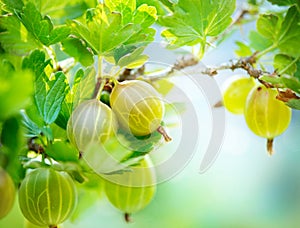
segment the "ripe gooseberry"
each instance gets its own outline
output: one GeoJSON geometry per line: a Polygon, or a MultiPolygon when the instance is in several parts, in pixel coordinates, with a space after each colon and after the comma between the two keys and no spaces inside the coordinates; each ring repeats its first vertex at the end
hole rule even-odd
{"type": "Polygon", "coordinates": [[[90,142],[104,142],[113,134],[113,130],[116,125],[116,122],[114,118],[114,115],[109,107],[100,101],[95,99],[91,99],[83,102],[74,110],[68,122],[67,127],[67,133],[68,137],[72,144],[76,146],[79,151],[83,152],[87,147],[90,142]]]}
{"type": "Polygon", "coordinates": [[[164,115],[164,105],[160,97],[160,94],[148,83],[144,81],[138,80],[128,80],[120,83],[116,83],[111,93],[110,102],[112,109],[116,115],[118,119],[121,126],[136,136],[143,136],[148,135],[155,131],[159,128],[164,115]]]}
{"type": "Polygon", "coordinates": [[[271,156],[273,152],[273,139],[277,136],[281,134],[286,130],[289,125],[291,118],[291,109],[282,102],[276,99],[277,92],[276,89],[268,88],[263,86],[259,86],[251,90],[248,97],[245,105],[244,116],[247,124],[250,129],[257,135],[262,137],[267,138],[267,151],[271,156]]]}
{"type": "Polygon", "coordinates": [[[14,183],[9,174],[4,170],[0,167],[0,198],[1,196],[0,205],[0,219],[4,217],[9,213],[13,206],[14,201],[16,192],[14,183]]]}
{"type": "Polygon", "coordinates": [[[229,78],[224,84],[225,90],[224,88],[223,97],[223,103],[226,109],[230,112],[234,114],[243,114],[244,112],[244,108],[248,94],[255,85],[255,80],[251,77],[238,77],[240,78],[234,77],[236,78],[229,78]]]}
{"type": "Polygon", "coordinates": [[[35,225],[43,226],[54,227],[68,219],[76,207],[77,199],[77,193],[74,182],[67,172],[57,171],[51,168],[37,168],[27,175],[22,182],[19,191],[19,206],[25,218],[35,225]]]}

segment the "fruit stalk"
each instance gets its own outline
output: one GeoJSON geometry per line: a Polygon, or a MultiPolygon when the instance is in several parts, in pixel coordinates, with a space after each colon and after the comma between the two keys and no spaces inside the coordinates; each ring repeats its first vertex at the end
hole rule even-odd
{"type": "Polygon", "coordinates": [[[159,126],[157,130],[157,132],[158,132],[163,136],[165,141],[168,142],[172,141],[172,138],[170,137],[162,126],[159,126]]]}
{"type": "Polygon", "coordinates": [[[267,139],[267,151],[270,156],[272,156],[274,153],[273,144],[274,140],[272,137],[271,139],[267,139]]]}

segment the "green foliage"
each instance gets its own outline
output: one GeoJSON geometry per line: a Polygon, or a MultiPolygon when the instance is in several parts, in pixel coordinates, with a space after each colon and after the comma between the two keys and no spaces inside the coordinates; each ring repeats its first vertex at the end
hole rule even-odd
{"type": "MultiPolygon", "coordinates": [[[[265,14],[261,15],[257,21],[257,29],[260,35],[264,37],[264,42],[268,44],[269,48],[273,50],[277,48],[281,51],[279,52],[295,57],[299,57],[300,53],[300,46],[299,42],[300,30],[300,23],[299,25],[300,17],[300,13],[299,9],[295,6],[291,6],[288,10],[284,18],[282,19],[275,14],[265,14]]],[[[257,47],[253,47],[257,50],[259,50],[257,47]]],[[[252,39],[254,41],[253,44],[257,41],[252,39]]]]}
{"type": "Polygon", "coordinates": [[[205,50],[205,46],[207,43],[207,37],[215,37],[221,34],[230,24],[232,20],[231,16],[234,10],[235,0],[223,0],[225,1],[209,0],[200,1],[194,0],[180,0],[174,7],[174,11],[172,15],[163,17],[159,20],[160,24],[166,27],[167,29],[163,31],[162,35],[169,41],[171,45],[175,45],[175,47],[180,47],[186,45],[192,46],[199,43],[201,44],[203,50],[199,53],[199,57],[202,58],[205,50]]]}
{"type": "Polygon", "coordinates": [[[53,22],[52,22],[50,17],[48,16],[43,17],[37,9],[33,4],[29,2],[29,3],[26,4],[21,12],[17,13],[17,15],[19,19],[23,24],[26,27],[27,31],[31,33],[33,37],[44,45],[49,46],[56,43],[61,41],[68,37],[70,33],[70,28],[69,28],[65,26],[54,27],[53,22]]]}
{"type": "Polygon", "coordinates": [[[106,1],[107,5],[99,4],[96,9],[91,9],[86,12],[86,16],[83,22],[76,20],[69,22],[75,33],[89,45],[95,53],[95,54],[108,57],[111,56],[114,58],[114,63],[117,64],[121,57],[131,53],[137,48],[141,46],[145,46],[146,44],[154,39],[155,30],[149,27],[156,21],[156,10],[153,6],[141,5],[139,8],[135,9],[135,4],[126,5],[121,1],[106,1]],[[116,53],[121,47],[123,50],[122,55],[116,55],[116,53]]]}
{"type": "Polygon", "coordinates": [[[94,60],[93,58],[93,54],[89,51],[84,43],[78,39],[74,38],[68,38],[62,42],[63,51],[70,55],[70,56],[74,57],[76,61],[80,62],[82,65],[87,67],[88,66],[92,65],[94,60]]]}
{"type": "Polygon", "coordinates": [[[34,38],[26,29],[23,24],[19,21],[17,17],[13,15],[1,15],[0,18],[0,42],[3,49],[7,52],[12,54],[21,55],[25,55],[32,50],[38,47],[39,47],[39,45],[34,38]]]}

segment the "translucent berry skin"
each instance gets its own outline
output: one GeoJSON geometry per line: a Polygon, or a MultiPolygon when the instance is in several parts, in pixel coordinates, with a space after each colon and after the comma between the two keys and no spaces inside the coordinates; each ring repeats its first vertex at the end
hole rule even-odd
{"type": "Polygon", "coordinates": [[[249,77],[239,77],[241,78],[237,78],[232,81],[228,82],[228,84],[224,90],[223,95],[223,103],[226,109],[230,112],[234,114],[243,114],[244,112],[244,107],[249,93],[255,86],[255,81],[253,78],[249,77]]]}
{"type": "Polygon", "coordinates": [[[282,102],[276,99],[277,92],[275,89],[267,88],[263,86],[255,88],[250,92],[246,102],[245,107],[244,114],[246,122],[249,128],[257,135],[268,139],[272,139],[277,136],[281,134],[286,130],[290,123],[291,117],[291,109],[282,102]]]}
{"type": "Polygon", "coordinates": [[[114,128],[116,125],[116,120],[112,111],[108,106],[96,99],[86,101],[82,102],[73,112],[68,122],[67,129],[67,135],[71,143],[77,147],[79,151],[84,152],[90,142],[104,142],[113,134],[114,128]]]}
{"type": "Polygon", "coordinates": [[[117,208],[126,214],[134,213],[141,210],[149,204],[153,198],[155,194],[156,190],[155,179],[156,181],[155,174],[153,168],[149,168],[152,164],[149,158],[147,158],[141,162],[140,165],[132,167],[132,171],[125,172],[121,174],[111,175],[113,176],[108,177],[110,181],[105,181],[105,191],[108,198],[111,203],[117,208]]]}
{"type": "Polygon", "coordinates": [[[14,183],[9,174],[4,170],[0,167],[0,219],[4,217],[9,213],[13,206],[15,198],[16,192],[14,183]]]}
{"type": "Polygon", "coordinates": [[[131,81],[126,81],[116,84],[111,93],[110,102],[112,109],[116,115],[121,126],[123,127],[134,135],[141,136],[148,135],[157,130],[160,125],[163,118],[164,112],[164,105],[160,97],[160,94],[148,83],[143,81],[137,80],[129,80],[131,81]]]}
{"type": "Polygon", "coordinates": [[[50,168],[37,168],[28,174],[22,182],[19,191],[19,206],[25,218],[35,225],[53,227],[63,222],[70,217],[76,206],[77,202],[77,192],[72,178],[65,172],[60,172],[50,168]]]}

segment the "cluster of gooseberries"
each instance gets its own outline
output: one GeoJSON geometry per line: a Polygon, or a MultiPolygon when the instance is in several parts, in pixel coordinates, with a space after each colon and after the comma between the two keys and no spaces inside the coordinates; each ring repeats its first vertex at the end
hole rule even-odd
{"type": "MultiPolygon", "coordinates": [[[[140,80],[130,80],[121,82],[115,81],[112,90],[103,97],[82,101],[73,111],[68,121],[67,128],[67,136],[71,144],[73,144],[79,152],[81,159],[91,149],[102,158],[104,152],[109,155],[110,151],[103,150],[103,146],[119,133],[119,129],[142,141],[150,135],[156,132],[167,141],[171,139],[161,127],[164,111],[164,104],[155,88],[147,82],[140,80]]],[[[26,219],[32,224],[52,228],[56,227],[70,217],[76,208],[78,196],[75,183],[70,174],[46,163],[42,166],[29,171],[21,183],[18,193],[20,209],[26,219]]],[[[111,204],[123,212],[126,221],[130,221],[130,214],[137,212],[147,206],[153,198],[156,190],[156,176],[150,156],[146,153],[140,156],[133,166],[127,166],[125,170],[117,170],[124,166],[106,167],[99,172],[94,170],[90,165],[91,170],[100,175],[103,182],[106,195],[111,204]]],[[[5,216],[10,210],[14,202],[15,190],[14,184],[10,177],[4,170],[0,170],[0,192],[6,200],[1,200],[0,207],[0,218],[5,216]]],[[[89,160],[85,159],[85,164],[89,166],[89,160]]],[[[114,161],[118,164],[123,161],[114,161]]]]}
{"type": "Polygon", "coordinates": [[[252,77],[236,77],[224,83],[225,84],[223,94],[223,104],[227,110],[234,114],[243,114],[248,127],[254,134],[267,139],[267,150],[270,156],[273,154],[273,139],[283,133],[289,126],[291,119],[292,110],[280,100],[276,99],[277,91],[275,88],[269,88],[262,84],[258,85],[252,77]]]}

